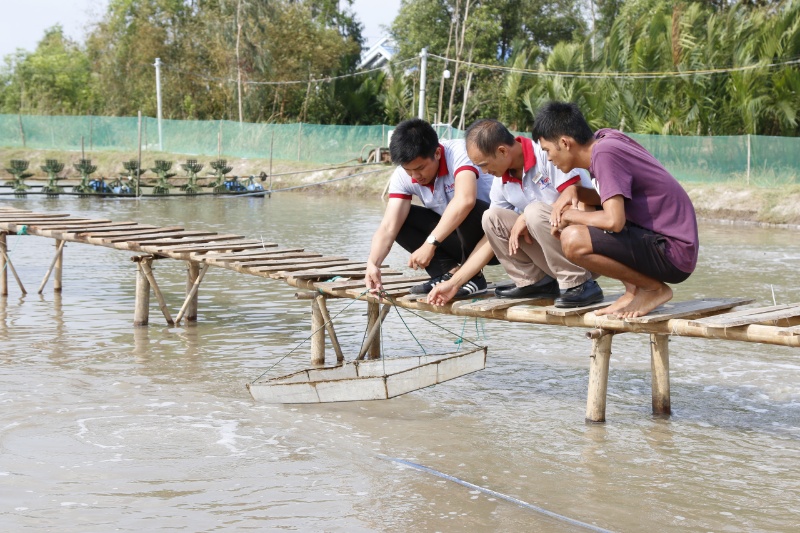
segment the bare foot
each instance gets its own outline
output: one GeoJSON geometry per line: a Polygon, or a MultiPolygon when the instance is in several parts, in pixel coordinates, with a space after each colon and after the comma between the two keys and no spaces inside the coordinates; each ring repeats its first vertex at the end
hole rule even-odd
{"type": "Polygon", "coordinates": [[[671,288],[662,282],[661,286],[656,289],[648,290],[639,287],[634,298],[628,305],[617,312],[617,316],[622,319],[639,317],[646,315],[654,309],[670,300],[673,295],[671,288]]]}
{"type": "Polygon", "coordinates": [[[599,316],[611,314],[616,314],[621,309],[627,306],[634,298],[638,288],[634,285],[624,282],[623,282],[626,292],[613,303],[610,306],[594,311],[595,316],[599,316]]]}
{"type": "Polygon", "coordinates": [[[593,311],[596,316],[601,316],[605,315],[614,314],[623,308],[630,304],[630,303],[635,297],[635,293],[626,292],[608,307],[593,311]]]}

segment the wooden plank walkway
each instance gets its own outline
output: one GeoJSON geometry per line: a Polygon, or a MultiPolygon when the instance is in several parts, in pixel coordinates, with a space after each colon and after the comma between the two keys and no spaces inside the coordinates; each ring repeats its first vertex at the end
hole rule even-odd
{"type": "MultiPolygon", "coordinates": [[[[62,251],[64,243],[82,243],[137,253],[132,259],[137,265],[137,290],[134,325],[146,325],[149,320],[149,297],[152,290],[168,323],[197,320],[197,290],[207,269],[212,266],[259,277],[279,280],[298,288],[312,291],[312,327],[317,333],[312,340],[312,364],[324,364],[325,329],[340,357],[333,327],[321,318],[329,316],[324,300],[331,297],[366,300],[368,307],[368,329],[381,320],[380,305],[385,304],[443,314],[536,324],[588,328],[587,336],[593,339],[587,421],[603,421],[605,417],[605,392],[612,335],[620,333],[642,333],[651,335],[653,380],[653,409],[656,414],[670,413],[667,340],[670,335],[730,340],[800,347],[800,303],[730,311],[752,301],[739,298],[710,298],[681,302],[671,301],[644,317],[622,320],[608,316],[596,316],[593,311],[613,301],[618,295],[609,296],[603,303],[577,309],[558,309],[547,299],[497,299],[491,292],[469,301],[456,301],[442,307],[428,305],[424,297],[409,294],[410,287],[427,278],[423,276],[406,276],[400,271],[382,267],[387,298],[382,301],[364,291],[365,263],[235,235],[188,229],[178,226],[159,227],[132,221],[114,222],[110,220],[73,217],[65,213],[40,213],[0,206],[0,295],[8,295],[7,271],[11,271],[24,293],[24,288],[6,253],[6,234],[26,234],[55,239],[58,243],[56,255],[39,289],[41,293],[51,274],[55,273],[54,290],[61,290],[62,251]],[[154,260],[165,257],[189,263],[186,300],[173,322],[150,266],[154,260]]],[[[370,357],[380,356],[379,335],[369,347],[370,357]]]]}

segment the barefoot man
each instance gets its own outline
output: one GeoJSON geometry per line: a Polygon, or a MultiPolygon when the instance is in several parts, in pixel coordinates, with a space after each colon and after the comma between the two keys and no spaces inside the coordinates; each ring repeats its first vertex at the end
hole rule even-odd
{"type": "Polygon", "coordinates": [[[644,148],[629,137],[614,129],[600,129],[594,134],[577,106],[571,103],[550,102],[539,110],[535,118],[533,134],[554,165],[564,172],[577,168],[589,169],[596,191],[584,188],[573,188],[574,198],[562,196],[554,206],[551,217],[554,235],[560,234],[563,251],[570,261],[590,271],[622,281],[626,290],[625,294],[610,306],[594,312],[598,315],[613,314],[622,319],[645,315],[672,298],[672,291],[666,283],[679,283],[687,279],[696,267],[699,244],[696,215],[689,197],[674,177],[644,148]],[[578,200],[591,205],[602,205],[602,209],[592,212],[575,209],[578,200]]]}

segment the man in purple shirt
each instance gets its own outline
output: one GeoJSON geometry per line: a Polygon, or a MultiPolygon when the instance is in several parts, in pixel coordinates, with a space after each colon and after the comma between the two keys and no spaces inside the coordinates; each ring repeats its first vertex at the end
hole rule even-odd
{"type": "Polygon", "coordinates": [[[610,306],[594,312],[598,315],[613,314],[620,318],[631,318],[645,315],[672,298],[672,291],[666,283],[679,283],[688,278],[696,266],[699,244],[696,216],[691,200],[675,178],[643,147],[619,131],[603,128],[594,134],[577,106],[571,103],[549,102],[536,115],[533,134],[554,165],[564,172],[577,168],[589,169],[596,190],[580,188],[570,197],[561,196],[553,208],[551,219],[554,234],[560,234],[563,249],[568,259],[590,271],[622,281],[626,290],[625,294],[610,306]],[[603,205],[599,211],[583,211],[573,208],[579,200],[591,205],[603,205]]]}

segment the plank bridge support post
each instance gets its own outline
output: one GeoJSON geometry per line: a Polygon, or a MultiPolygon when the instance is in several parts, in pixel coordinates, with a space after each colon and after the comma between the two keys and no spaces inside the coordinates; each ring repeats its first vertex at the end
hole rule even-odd
{"type": "Polygon", "coordinates": [[[311,323],[311,364],[314,366],[323,366],[325,363],[325,323],[318,299],[315,296],[311,301],[312,318],[311,323]]]}
{"type": "Polygon", "coordinates": [[[613,333],[602,329],[588,331],[586,336],[592,339],[592,352],[590,358],[590,368],[586,414],[586,423],[604,423],[605,419],[609,366],[613,333]]]}
{"type": "Polygon", "coordinates": [[[336,355],[337,363],[344,363],[344,356],[327,307],[327,296],[321,293],[308,291],[295,293],[296,299],[311,300],[312,310],[312,332],[317,336],[321,332],[322,356],[319,355],[320,349],[318,345],[314,343],[314,339],[312,336],[312,364],[317,364],[324,365],[324,332],[327,331],[332,346],[336,355]],[[315,309],[319,311],[321,323],[314,323],[314,317],[315,309]],[[315,358],[319,361],[321,357],[321,363],[314,363],[315,358]],[[324,331],[318,331],[319,328],[324,326],[324,331]]]}
{"type": "Polygon", "coordinates": [[[7,296],[8,294],[7,262],[6,262],[7,238],[7,232],[0,232],[0,296],[7,296]]]}
{"type": "Polygon", "coordinates": [[[652,389],[652,411],[654,415],[667,416],[671,415],[670,383],[669,374],[669,350],[668,348],[669,336],[664,334],[650,334],[651,360],[651,367],[652,375],[651,379],[652,389]]]}
{"type": "MultiPolygon", "coordinates": [[[[376,324],[380,324],[382,320],[380,317],[380,304],[377,302],[369,301],[367,314],[368,318],[367,329],[372,331],[376,324]]],[[[381,340],[379,335],[373,335],[371,342],[366,343],[369,347],[369,359],[379,359],[381,355],[381,340]]]]}
{"type": "Polygon", "coordinates": [[[150,282],[141,267],[137,257],[131,259],[137,263],[136,276],[135,304],[134,319],[134,326],[144,326],[148,325],[149,321],[150,282]]]}
{"type": "MultiPolygon", "coordinates": [[[[182,307],[176,319],[177,324],[183,317],[187,322],[196,322],[198,310],[198,295],[199,285],[202,280],[200,273],[201,268],[199,263],[195,261],[187,261],[187,271],[186,298],[182,307]]],[[[204,264],[203,276],[208,266],[204,264]]]]}
{"type": "Polygon", "coordinates": [[[48,281],[55,268],[56,273],[54,280],[54,291],[61,291],[61,276],[63,252],[65,241],[63,240],[56,239],[57,242],[55,255],[40,285],[37,293],[41,295],[48,281]]]}
{"type": "Polygon", "coordinates": [[[0,275],[0,295],[4,296],[8,296],[7,283],[7,271],[10,270],[16,281],[23,295],[27,294],[27,293],[7,253],[6,232],[0,232],[0,269],[2,269],[2,273],[0,275]]]}
{"type": "Polygon", "coordinates": [[[155,257],[148,255],[143,256],[135,256],[130,259],[138,264],[134,324],[136,326],[147,325],[149,321],[149,290],[151,286],[157,299],[163,315],[168,325],[174,325],[165,300],[152,272],[152,263],[155,257]],[[140,278],[144,278],[145,285],[140,278]]]}

